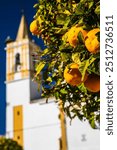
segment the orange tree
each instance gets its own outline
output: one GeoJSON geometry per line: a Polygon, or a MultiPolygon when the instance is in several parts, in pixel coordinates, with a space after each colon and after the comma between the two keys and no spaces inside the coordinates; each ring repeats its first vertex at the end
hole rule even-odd
{"type": "Polygon", "coordinates": [[[22,146],[21,146],[15,141],[14,140],[3,137],[0,137],[0,150],[23,150],[22,146]]]}
{"type": "Polygon", "coordinates": [[[100,5],[99,0],[39,0],[34,6],[36,13],[34,19],[30,25],[30,31],[35,35],[42,38],[47,48],[41,52],[36,52],[37,56],[41,55],[41,59],[38,59],[38,62],[36,66],[36,71],[35,78],[37,82],[41,81],[42,85],[42,96],[47,97],[54,96],[57,101],[62,100],[62,104],[64,112],[72,119],[77,117],[81,120],[88,120],[92,128],[96,128],[99,126],[100,114],[100,55],[100,5]],[[40,73],[43,72],[42,80],[40,80],[40,73]]]}

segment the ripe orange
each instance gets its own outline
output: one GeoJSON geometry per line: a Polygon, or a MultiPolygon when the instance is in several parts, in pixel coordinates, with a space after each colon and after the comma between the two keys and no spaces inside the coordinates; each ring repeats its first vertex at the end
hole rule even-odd
{"type": "Polygon", "coordinates": [[[75,63],[73,63],[67,66],[66,67],[64,71],[64,77],[67,83],[68,83],[73,86],[78,86],[79,85],[87,79],[87,73],[85,76],[83,81],[81,80],[82,78],[82,76],[79,70],[78,69],[79,65],[75,63]]]}
{"type": "Polygon", "coordinates": [[[82,27],[78,27],[77,25],[75,26],[74,26],[68,31],[68,35],[66,36],[68,36],[68,40],[70,45],[75,48],[79,42],[78,40],[78,36],[79,32],[81,32],[83,36],[84,39],[87,34],[87,32],[85,29],[84,31],[82,27]]]}
{"type": "Polygon", "coordinates": [[[98,41],[98,37],[96,35],[99,31],[100,33],[100,29],[98,28],[94,28],[96,29],[93,29],[87,33],[86,37],[85,38],[85,45],[88,51],[92,53],[96,53],[99,52],[100,48],[100,42],[98,41]]]}
{"type": "Polygon", "coordinates": [[[87,89],[88,90],[92,92],[99,92],[100,90],[100,76],[99,76],[95,74],[90,74],[87,78],[85,82],[84,83],[84,84],[87,89]]]}
{"type": "Polygon", "coordinates": [[[30,29],[31,33],[33,33],[35,35],[39,35],[40,33],[40,31],[38,29],[38,25],[37,20],[33,20],[35,21],[32,21],[30,25],[30,29]]]}

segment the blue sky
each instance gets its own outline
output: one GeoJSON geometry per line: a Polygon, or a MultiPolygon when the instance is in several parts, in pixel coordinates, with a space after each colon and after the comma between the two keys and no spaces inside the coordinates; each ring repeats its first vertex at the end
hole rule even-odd
{"type": "MultiPolygon", "coordinates": [[[[29,25],[32,20],[35,13],[35,8],[34,10],[33,5],[38,1],[36,0],[9,0],[2,0],[0,3],[0,134],[4,134],[5,132],[5,103],[6,99],[5,84],[4,85],[5,77],[5,72],[6,66],[5,53],[6,53],[4,49],[5,47],[5,40],[7,36],[9,36],[13,39],[17,38],[16,37],[17,32],[22,13],[21,12],[22,8],[24,10],[24,14],[26,17],[26,18],[28,25],[29,25]]],[[[43,46],[42,41],[38,39],[33,37],[35,39],[36,43],[40,45],[43,49],[43,46]]]]}

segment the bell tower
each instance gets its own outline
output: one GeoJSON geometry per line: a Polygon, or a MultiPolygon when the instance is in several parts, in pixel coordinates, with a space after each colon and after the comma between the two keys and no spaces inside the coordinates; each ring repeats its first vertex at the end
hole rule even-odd
{"type": "Polygon", "coordinates": [[[23,15],[21,19],[21,20],[18,31],[17,35],[16,40],[12,42],[8,42],[7,45],[6,50],[7,48],[7,82],[15,81],[18,80],[23,79],[29,77],[30,77],[31,65],[29,61],[29,60],[31,56],[31,52],[29,51],[32,51],[31,46],[36,46],[35,44],[31,42],[29,35],[27,26],[25,16],[23,15]]]}
{"type": "MultiPolygon", "coordinates": [[[[33,42],[32,41],[29,35],[29,33],[25,17],[26,16],[22,15],[18,31],[15,42],[11,40],[6,41],[6,57],[7,62],[6,67],[6,80],[7,84],[14,83],[14,85],[16,81],[21,82],[22,82],[26,79],[28,79],[30,82],[30,93],[34,88],[38,88],[37,87],[36,83],[32,82],[32,76],[31,76],[34,72],[34,59],[32,54],[34,49],[39,50],[41,50],[39,46],[38,46],[33,42]],[[32,88],[33,85],[33,89],[32,88]]],[[[33,93],[30,96],[31,99],[33,99],[40,98],[38,97],[40,96],[33,93]]]]}
{"type": "Polygon", "coordinates": [[[29,35],[29,33],[25,17],[26,16],[22,15],[17,34],[15,41],[11,40],[7,40],[6,43],[6,84],[7,104],[7,124],[6,126],[7,136],[14,139],[19,142],[19,144],[23,145],[23,107],[27,104],[31,103],[34,100],[41,98],[41,90],[39,93],[38,88],[38,84],[33,82],[32,79],[32,75],[34,72],[34,59],[32,54],[35,49],[37,50],[41,50],[39,46],[38,46],[33,42],[32,41],[29,35]]]}

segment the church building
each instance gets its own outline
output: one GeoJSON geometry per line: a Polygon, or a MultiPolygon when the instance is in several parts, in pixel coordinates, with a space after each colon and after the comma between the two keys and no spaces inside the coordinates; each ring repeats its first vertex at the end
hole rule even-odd
{"type": "Polygon", "coordinates": [[[77,118],[73,120],[70,126],[70,119],[66,117],[62,111],[55,102],[55,99],[51,96],[47,104],[45,98],[41,98],[41,91],[38,84],[32,80],[33,75],[34,71],[34,59],[33,54],[34,50],[41,50],[41,48],[30,38],[27,23],[24,15],[22,15],[18,30],[17,35],[15,40],[8,39],[6,42],[6,101],[7,104],[6,109],[6,137],[11,138],[18,142],[19,144],[23,146],[24,150],[99,150],[99,130],[95,130],[91,128],[87,122],[81,122],[77,118]]]}

